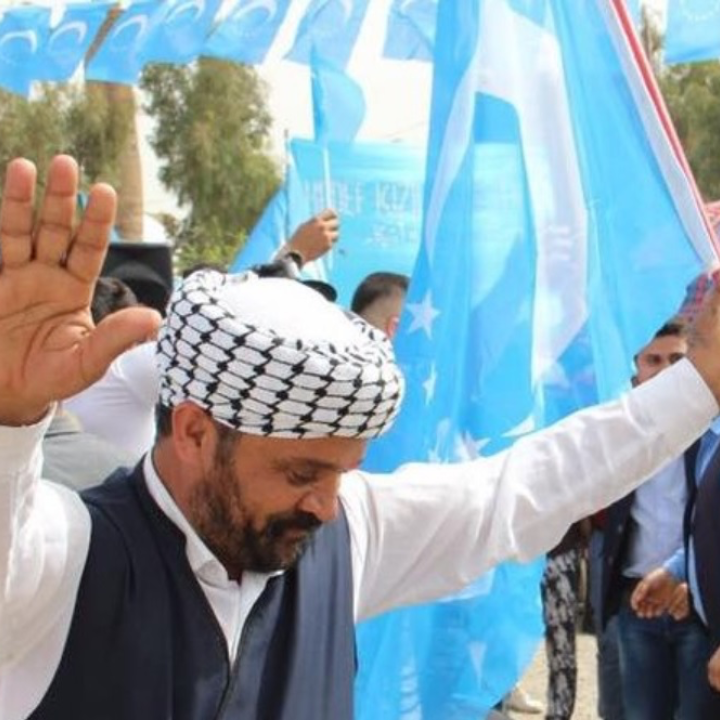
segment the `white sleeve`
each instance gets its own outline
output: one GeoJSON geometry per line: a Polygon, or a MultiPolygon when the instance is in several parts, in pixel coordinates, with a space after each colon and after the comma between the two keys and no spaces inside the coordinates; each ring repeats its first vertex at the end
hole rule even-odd
{"type": "Polygon", "coordinates": [[[160,379],[155,357],[156,353],[156,343],[152,341],[141,344],[126,351],[114,361],[117,374],[124,378],[126,390],[137,399],[140,405],[153,410],[159,399],[160,379]]]}
{"type": "Polygon", "coordinates": [[[0,719],[15,720],[26,717],[42,699],[58,667],[71,622],[73,609],[89,546],[90,522],[88,511],[78,496],[68,489],[38,480],[42,464],[41,441],[50,420],[50,416],[35,426],[0,429],[0,719]]]}
{"type": "Polygon", "coordinates": [[[706,429],[718,411],[716,400],[689,361],[682,361],[615,402],[581,411],[544,431],[523,438],[506,452],[469,462],[442,465],[410,464],[387,476],[354,472],[342,479],[341,498],[350,525],[356,616],[360,620],[398,606],[428,601],[459,590],[496,564],[508,559],[528,560],[554,547],[572,523],[626,495],[651,474],[677,456],[706,429]]]}

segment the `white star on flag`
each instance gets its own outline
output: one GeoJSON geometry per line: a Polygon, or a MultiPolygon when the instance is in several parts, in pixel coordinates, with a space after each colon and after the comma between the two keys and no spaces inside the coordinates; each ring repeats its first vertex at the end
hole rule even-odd
{"type": "Polygon", "coordinates": [[[429,289],[421,303],[407,304],[407,309],[413,317],[410,327],[408,329],[408,333],[414,332],[422,328],[426,332],[429,339],[432,339],[432,324],[441,312],[432,306],[431,293],[429,289]]]}
{"type": "Polygon", "coordinates": [[[430,404],[434,396],[437,377],[436,369],[435,364],[433,364],[429,375],[427,379],[422,386],[425,392],[426,398],[425,397],[426,404],[430,404]]]}

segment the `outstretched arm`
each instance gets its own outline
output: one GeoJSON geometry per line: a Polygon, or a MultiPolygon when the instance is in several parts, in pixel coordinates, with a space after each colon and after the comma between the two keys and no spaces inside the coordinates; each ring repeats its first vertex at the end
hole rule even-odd
{"type": "Polygon", "coordinates": [[[78,184],[78,167],[71,157],[59,156],[53,160],[48,173],[45,196],[36,223],[32,222],[36,174],[33,164],[23,159],[12,161],[8,166],[0,213],[0,425],[20,425],[32,423],[44,415],[52,402],[75,394],[101,377],[115,356],[153,333],[159,322],[158,314],[143,308],[133,308],[110,316],[95,329],[89,309],[94,283],[102,266],[115,214],[115,192],[107,185],[97,185],[91,190],[87,209],[77,228],[73,228],[78,184]]]}
{"type": "MultiPolygon", "coordinates": [[[[508,559],[526,560],[555,546],[570,524],[621,498],[664,465],[681,454],[704,431],[719,411],[720,389],[720,289],[713,291],[696,322],[690,356],[613,402],[583,410],[542,431],[520,439],[506,452],[467,463],[434,465],[407,465],[390,475],[354,477],[342,481],[341,498],[350,525],[358,618],[365,618],[401,605],[427,601],[458,590],[495,564],[508,559]]],[[[661,606],[680,613],[682,598],[660,578],[660,594],[635,598],[641,613],[655,614],[661,606]]]]}

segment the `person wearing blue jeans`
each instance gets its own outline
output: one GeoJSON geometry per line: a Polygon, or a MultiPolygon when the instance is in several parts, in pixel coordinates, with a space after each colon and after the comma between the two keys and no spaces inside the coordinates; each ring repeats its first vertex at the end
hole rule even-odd
{"type": "MultiPolygon", "coordinates": [[[[631,494],[615,503],[608,509],[603,548],[603,607],[605,624],[615,615],[617,622],[622,696],[626,720],[710,720],[720,717],[718,698],[708,685],[706,669],[711,653],[710,639],[698,617],[687,614],[687,586],[679,587],[671,611],[654,618],[640,617],[632,607],[632,595],[644,579],[669,562],[683,545],[683,519],[686,500],[694,479],[697,448],[696,444],[682,456],[672,461],[631,494]]],[[[654,337],[635,357],[637,372],[633,380],[636,385],[644,382],[683,356],[687,349],[686,328],[680,319],[665,324],[654,337]]]]}
{"type": "Polygon", "coordinates": [[[695,465],[694,488],[690,495],[685,517],[685,543],[667,563],[645,577],[633,594],[631,604],[637,614],[650,620],[669,612],[678,618],[684,610],[678,607],[677,596],[684,586],[689,588],[692,607],[692,617],[701,624],[711,649],[703,669],[717,706],[712,718],[720,717],[720,634],[720,580],[716,568],[720,510],[720,418],[717,418],[700,441],[695,465]]]}
{"type": "Polygon", "coordinates": [[[677,621],[667,613],[657,618],[639,618],[629,605],[624,605],[618,614],[621,670],[623,681],[623,696],[629,720],[641,719],[712,720],[720,715],[710,714],[713,701],[706,674],[706,668],[711,652],[709,639],[701,624],[693,617],[677,621]]]}

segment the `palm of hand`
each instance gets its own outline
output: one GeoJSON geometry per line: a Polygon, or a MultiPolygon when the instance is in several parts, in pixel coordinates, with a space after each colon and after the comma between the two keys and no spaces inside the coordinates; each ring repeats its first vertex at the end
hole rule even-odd
{"type": "Polygon", "coordinates": [[[158,314],[148,309],[130,309],[110,316],[95,329],[91,319],[89,306],[95,282],[103,262],[115,211],[115,195],[110,187],[97,185],[90,192],[87,209],[76,231],[73,226],[78,179],[76,165],[71,158],[60,156],[53,161],[48,173],[47,190],[38,220],[33,231],[32,204],[35,185],[34,167],[26,161],[14,161],[8,168],[0,217],[1,266],[0,273],[0,424],[19,425],[39,419],[52,401],[63,399],[78,392],[102,376],[113,358],[133,344],[153,333],[159,322],[158,314]]]}
{"type": "Polygon", "coordinates": [[[97,379],[98,371],[88,354],[88,341],[94,328],[88,308],[92,289],[88,284],[71,275],[64,268],[33,262],[18,268],[4,270],[0,279],[0,355],[3,359],[0,369],[0,400],[21,392],[28,409],[41,411],[49,402],[70,396],[97,379]]]}

